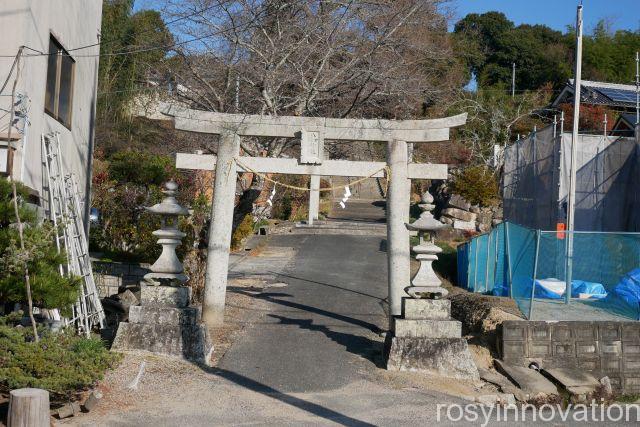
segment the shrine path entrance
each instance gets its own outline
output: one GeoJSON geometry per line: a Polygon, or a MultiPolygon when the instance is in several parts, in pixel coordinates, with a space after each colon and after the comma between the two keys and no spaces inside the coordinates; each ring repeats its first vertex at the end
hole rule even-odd
{"type": "MultiPolygon", "coordinates": [[[[284,235],[270,237],[269,252],[276,253],[280,247],[286,252],[293,247],[296,252],[281,272],[274,272],[278,282],[287,283],[286,287],[269,288],[256,296],[254,317],[220,362],[219,367],[283,392],[311,392],[338,389],[362,378],[362,374],[374,370],[383,363],[383,339],[378,333],[386,327],[387,305],[386,254],[380,250],[383,237],[344,235],[284,235]]],[[[228,292],[245,292],[229,286],[228,292]]],[[[232,270],[242,270],[241,263],[232,270]]],[[[253,262],[250,256],[245,262],[253,262]]]]}

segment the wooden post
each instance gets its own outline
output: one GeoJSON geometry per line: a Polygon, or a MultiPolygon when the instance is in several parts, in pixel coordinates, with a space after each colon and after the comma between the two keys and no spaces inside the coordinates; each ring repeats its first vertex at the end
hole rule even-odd
{"type": "Polygon", "coordinates": [[[223,134],[220,138],[214,183],[214,192],[208,238],[207,261],[205,284],[202,312],[202,320],[210,327],[223,325],[230,248],[235,198],[237,167],[235,159],[239,156],[240,138],[238,134],[223,134]]]}
{"type": "Polygon", "coordinates": [[[24,388],[14,390],[10,392],[10,397],[7,422],[8,427],[49,427],[50,422],[49,394],[47,390],[32,388],[24,388]]]}

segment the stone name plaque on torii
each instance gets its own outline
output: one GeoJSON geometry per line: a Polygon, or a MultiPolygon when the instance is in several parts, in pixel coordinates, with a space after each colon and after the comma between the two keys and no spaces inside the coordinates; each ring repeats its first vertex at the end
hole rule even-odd
{"type": "MultiPolygon", "coordinates": [[[[173,120],[176,129],[180,130],[221,135],[217,156],[212,155],[177,153],[176,166],[181,169],[216,170],[210,229],[202,317],[211,326],[220,326],[223,321],[237,172],[251,172],[308,175],[312,178],[310,204],[314,204],[314,192],[319,191],[319,176],[382,177],[389,169],[389,185],[387,197],[387,249],[390,316],[400,316],[404,289],[410,282],[410,254],[409,233],[405,226],[409,219],[411,179],[447,179],[447,165],[408,163],[408,143],[445,141],[449,139],[450,128],[466,124],[466,114],[439,119],[421,120],[336,119],[319,117],[267,116],[218,113],[187,109],[168,104],[160,104],[155,113],[149,117],[173,120]],[[387,162],[370,162],[324,159],[323,148],[324,140],[387,142],[387,162]],[[240,156],[240,140],[241,136],[292,138],[301,139],[301,159],[240,156]]],[[[318,208],[311,206],[310,211],[318,208]]]]}

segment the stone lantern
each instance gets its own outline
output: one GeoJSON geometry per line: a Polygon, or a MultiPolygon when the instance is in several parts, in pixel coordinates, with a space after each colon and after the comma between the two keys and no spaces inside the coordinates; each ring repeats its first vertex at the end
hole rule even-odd
{"type": "Polygon", "coordinates": [[[184,274],[184,268],[176,254],[176,248],[180,245],[182,240],[187,235],[178,229],[178,217],[188,215],[188,210],[179,205],[175,197],[178,187],[174,181],[169,181],[164,186],[163,193],[167,196],[159,203],[146,209],[149,213],[157,214],[162,216],[162,224],[160,229],[151,233],[158,238],[157,244],[162,245],[162,252],[160,256],[150,268],[151,272],[144,276],[146,283],[153,285],[166,285],[179,286],[185,283],[189,278],[184,274]]]}
{"type": "Polygon", "coordinates": [[[422,197],[422,202],[419,206],[422,212],[419,218],[415,222],[406,224],[406,227],[410,230],[418,232],[419,238],[419,245],[413,247],[413,250],[416,254],[416,258],[420,263],[419,270],[411,282],[411,285],[404,290],[413,298],[419,299],[424,298],[439,299],[447,295],[448,291],[441,286],[441,281],[434,272],[432,263],[438,259],[437,254],[442,252],[441,248],[435,245],[434,240],[435,231],[447,227],[435,219],[431,212],[436,207],[433,204],[433,197],[429,192],[425,192],[422,197]]]}
{"type": "Polygon", "coordinates": [[[213,348],[208,331],[201,320],[201,308],[191,304],[191,288],[184,285],[188,278],[184,273],[184,269],[176,254],[175,250],[185,236],[178,228],[178,217],[184,215],[188,215],[188,211],[177,203],[175,196],[178,187],[175,182],[170,181],[165,184],[163,192],[166,196],[162,202],[146,209],[151,213],[162,215],[162,225],[160,229],[153,232],[162,248],[162,254],[150,268],[151,272],[146,275],[140,285],[140,305],[131,306],[129,310],[128,322],[121,322],[111,349],[121,351],[142,350],[174,357],[184,358],[209,365],[213,348]]]}
{"type": "Polygon", "coordinates": [[[433,198],[428,192],[423,195],[420,207],[423,211],[420,218],[406,227],[419,233],[420,243],[413,248],[420,265],[419,270],[405,291],[409,296],[402,299],[402,315],[394,317],[392,334],[388,339],[387,370],[413,371],[468,380],[479,380],[479,374],[469,351],[466,340],[461,337],[461,323],[451,318],[451,301],[443,298],[449,292],[441,286],[441,281],[434,272],[432,264],[442,250],[434,244],[434,231],[447,226],[433,219],[433,198]]]}

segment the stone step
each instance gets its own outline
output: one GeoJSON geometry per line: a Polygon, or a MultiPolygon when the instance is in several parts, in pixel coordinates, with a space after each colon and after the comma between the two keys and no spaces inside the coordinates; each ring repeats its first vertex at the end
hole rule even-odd
{"type": "Polygon", "coordinates": [[[349,235],[372,236],[386,236],[386,224],[335,221],[319,224],[315,220],[313,225],[302,223],[298,223],[289,230],[294,234],[330,235],[349,235]]]}
{"type": "Polygon", "coordinates": [[[154,324],[142,323],[129,323],[121,322],[112,346],[112,350],[121,351],[142,350],[190,360],[202,363],[209,364],[211,355],[213,351],[213,346],[210,340],[205,326],[199,323],[195,325],[154,324]]]}
{"type": "Polygon", "coordinates": [[[461,338],[461,322],[454,320],[419,320],[403,319],[397,318],[395,321],[395,337],[427,338],[461,338]]]}
{"type": "Polygon", "coordinates": [[[302,222],[296,223],[296,228],[307,228],[311,227],[316,228],[342,228],[365,229],[375,229],[386,230],[386,224],[384,223],[365,222],[349,221],[329,221],[315,220],[312,225],[307,224],[302,222]]]}
{"type": "Polygon", "coordinates": [[[419,299],[407,298],[403,298],[402,303],[402,318],[409,320],[450,320],[451,305],[451,301],[446,299],[436,300],[419,299]]]}
{"type": "Polygon", "coordinates": [[[546,395],[557,395],[558,393],[557,387],[550,381],[537,371],[523,366],[519,366],[511,365],[497,359],[495,363],[498,370],[505,375],[522,390],[530,395],[530,397],[534,397],[538,394],[542,393],[546,395]]]}
{"type": "Polygon", "coordinates": [[[129,310],[129,323],[136,323],[159,324],[188,325],[196,325],[200,318],[200,311],[199,307],[188,307],[182,308],[155,306],[131,306],[129,310]]]}

